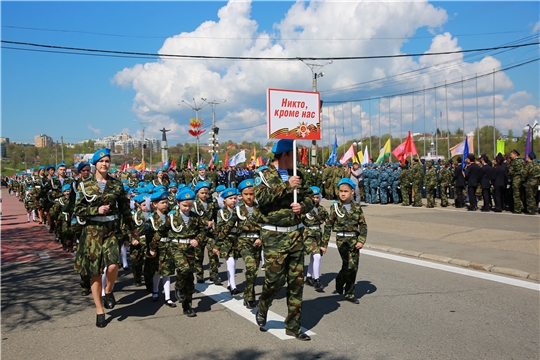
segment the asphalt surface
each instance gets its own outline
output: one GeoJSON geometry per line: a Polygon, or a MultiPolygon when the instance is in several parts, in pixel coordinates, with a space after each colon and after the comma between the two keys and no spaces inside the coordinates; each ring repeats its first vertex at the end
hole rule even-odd
{"type": "MultiPolygon", "coordinates": [[[[333,292],[335,278],[341,265],[336,248],[330,248],[322,263],[322,281],[327,287],[322,294],[307,286],[304,290],[302,325],[314,333],[311,342],[280,339],[269,332],[262,332],[230,304],[241,301],[241,295],[233,299],[224,287],[214,287],[222,293],[220,303],[203,293],[194,294],[194,308],[198,316],[190,319],[182,315],[180,307],[172,309],[160,302],[154,303],[143,287],[135,288],[131,271],[121,271],[114,292],[119,303],[115,309],[107,311],[108,325],[103,329],[95,328],[95,310],[90,296],[81,297],[77,275],[72,271],[73,259],[60,251],[45,227],[33,223],[27,224],[22,206],[11,197],[4,197],[2,223],[2,325],[2,359],[51,359],[119,357],[137,359],[276,359],[417,359],[421,358],[468,359],[486,358],[499,359],[539,359],[539,342],[540,300],[538,286],[532,289],[504,283],[506,277],[500,277],[501,283],[422,266],[425,260],[415,259],[418,265],[362,254],[355,292],[360,299],[360,305],[350,304],[333,292]],[[16,256],[11,252],[20,249],[16,256]]],[[[476,256],[486,256],[486,261],[507,266],[538,267],[538,223],[530,225],[531,217],[516,215],[460,212],[443,209],[422,209],[393,206],[369,205],[364,208],[369,229],[368,242],[394,245],[422,251],[443,251],[477,261],[476,256]],[[497,231],[509,232],[511,242],[518,238],[512,251],[490,232],[483,236],[485,222],[491,222],[497,231]],[[532,242],[536,231],[536,252],[526,242],[532,242]],[[462,235],[475,234],[470,240],[459,240],[462,235]],[[513,256],[526,258],[521,263],[513,256]]],[[[270,310],[281,316],[286,316],[285,289],[281,290],[270,310]]],[[[238,288],[243,289],[243,262],[239,259],[237,274],[238,288]]],[[[260,270],[256,290],[260,292],[265,273],[260,270]]],[[[222,264],[220,276],[225,277],[225,268],[222,264]]],[[[281,329],[284,324],[277,322],[273,326],[281,329]]]]}

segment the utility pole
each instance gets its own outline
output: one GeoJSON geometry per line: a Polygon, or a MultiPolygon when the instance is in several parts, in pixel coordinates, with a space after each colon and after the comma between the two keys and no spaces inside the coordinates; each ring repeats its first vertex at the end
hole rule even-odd
{"type": "Polygon", "coordinates": [[[63,136],[61,136],[61,155],[62,163],[65,163],[64,156],[64,149],[63,136]]]}
{"type": "MultiPolygon", "coordinates": [[[[209,103],[204,104],[206,105],[202,105],[208,100],[205,98],[201,98],[202,102],[198,105],[196,103],[195,98],[193,98],[193,106],[184,100],[181,100],[184,104],[196,112],[196,120],[199,121],[198,112],[200,110],[206,107],[212,105],[209,103]]],[[[200,149],[199,151],[200,146],[199,144],[200,134],[196,136],[197,146],[197,161],[201,160],[200,159],[200,149]]],[[[181,105],[183,104],[178,104],[181,105]]]]}
{"type": "Polygon", "coordinates": [[[215,107],[220,104],[221,104],[227,101],[224,99],[221,101],[214,100],[210,102],[207,103],[211,106],[212,110],[212,119],[211,130],[209,133],[210,137],[209,140],[212,147],[210,151],[209,152],[214,156],[218,151],[216,148],[218,144],[218,140],[217,135],[219,134],[219,130],[220,129],[215,126],[215,107]]]}
{"type": "Polygon", "coordinates": [[[142,128],[142,142],[141,146],[142,154],[142,162],[144,162],[145,150],[146,146],[145,141],[145,131],[146,125],[150,124],[153,120],[146,122],[139,121],[135,119],[134,122],[138,123],[142,128]]]}
{"type": "MultiPolygon", "coordinates": [[[[301,59],[300,60],[311,69],[312,75],[312,91],[317,93],[317,79],[324,76],[324,72],[319,72],[320,69],[325,66],[333,63],[333,61],[329,61],[324,64],[319,64],[307,63],[301,59]]],[[[317,145],[315,140],[312,140],[311,151],[311,165],[317,165],[317,145]]],[[[322,130],[322,123],[321,128],[322,130]]]]}

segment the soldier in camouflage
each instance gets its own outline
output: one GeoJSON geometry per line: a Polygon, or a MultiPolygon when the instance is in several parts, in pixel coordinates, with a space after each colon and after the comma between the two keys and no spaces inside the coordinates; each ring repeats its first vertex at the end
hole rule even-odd
{"type": "Polygon", "coordinates": [[[301,216],[311,211],[313,207],[313,192],[302,183],[302,176],[292,175],[293,163],[293,141],[283,139],[276,142],[272,150],[274,157],[273,163],[259,171],[255,179],[255,194],[262,216],[261,235],[266,265],[265,279],[256,316],[256,322],[261,328],[266,325],[267,312],[273,300],[283,286],[287,281],[287,298],[288,314],[285,320],[286,334],[303,341],[310,340],[309,336],[302,332],[301,324],[302,298],[304,279],[303,273],[304,259],[303,226],[301,216]],[[297,201],[295,202],[294,193],[296,189],[297,201]]]}
{"type": "Polygon", "coordinates": [[[525,176],[524,177],[525,194],[526,202],[526,214],[531,215],[535,215],[538,210],[538,204],[536,200],[536,195],[538,190],[538,186],[540,179],[540,167],[536,160],[536,154],[533,152],[531,152],[527,155],[525,168],[524,172],[525,176]]]}
{"type": "Polygon", "coordinates": [[[143,268],[145,256],[147,249],[146,234],[145,236],[146,229],[145,216],[144,218],[143,207],[145,206],[146,200],[149,195],[145,194],[141,194],[133,197],[135,208],[132,212],[132,216],[137,230],[141,235],[137,238],[130,237],[130,257],[132,261],[132,266],[135,285],[138,287],[142,285],[143,268]]]}
{"type": "Polygon", "coordinates": [[[433,160],[428,160],[426,163],[427,170],[424,177],[424,183],[426,194],[427,204],[427,208],[431,208],[435,207],[435,200],[434,196],[438,181],[437,178],[437,171],[434,165],[433,160]]]}
{"type": "Polygon", "coordinates": [[[508,174],[511,181],[512,190],[514,206],[514,210],[513,213],[523,213],[523,204],[521,196],[521,187],[523,183],[523,175],[525,171],[525,164],[523,159],[519,158],[520,154],[515,148],[511,153],[510,156],[511,161],[508,174]]]}
{"type": "Polygon", "coordinates": [[[401,193],[402,201],[402,206],[410,206],[411,192],[411,187],[410,170],[408,167],[408,161],[401,165],[401,171],[399,175],[399,182],[401,193]]]}
{"type": "Polygon", "coordinates": [[[353,196],[355,184],[345,178],[340,181],[338,186],[339,196],[339,200],[333,203],[330,209],[330,215],[328,220],[325,225],[323,239],[323,247],[327,248],[330,237],[332,231],[336,232],[336,242],[340,256],[342,260],[342,267],[336,279],[336,292],[339,294],[345,294],[345,299],[355,304],[359,304],[359,300],[355,297],[355,285],[359,262],[359,252],[363,247],[367,238],[367,226],[362,208],[351,200],[353,196]]]}
{"type": "Polygon", "coordinates": [[[419,158],[413,157],[413,164],[410,170],[410,177],[412,185],[412,189],[414,193],[414,198],[413,207],[422,207],[422,183],[424,179],[424,172],[423,168],[418,159],[419,158]]]}

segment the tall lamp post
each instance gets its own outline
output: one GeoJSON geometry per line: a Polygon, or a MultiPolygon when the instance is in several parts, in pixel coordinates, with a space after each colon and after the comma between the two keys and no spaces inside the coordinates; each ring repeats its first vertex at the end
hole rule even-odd
{"type": "Polygon", "coordinates": [[[218,140],[217,135],[219,134],[219,130],[220,129],[215,126],[215,107],[220,104],[221,104],[227,101],[224,99],[220,101],[214,100],[207,103],[211,105],[212,111],[212,121],[211,130],[209,133],[210,137],[209,140],[211,147],[212,148],[208,151],[212,154],[213,157],[218,151],[216,148],[218,144],[218,140]]]}
{"type": "MultiPolygon", "coordinates": [[[[303,63],[309,67],[312,73],[312,91],[317,93],[317,79],[324,76],[324,72],[318,71],[325,66],[333,63],[333,61],[329,61],[323,64],[308,63],[301,59],[300,59],[303,63]]],[[[317,145],[315,140],[312,140],[311,151],[311,165],[317,165],[317,145]]]]}
{"type": "Polygon", "coordinates": [[[141,146],[142,156],[142,160],[140,161],[144,162],[145,150],[146,146],[145,141],[145,133],[146,125],[150,124],[154,120],[151,120],[147,122],[137,121],[139,120],[134,119],[134,123],[135,122],[142,126],[142,142],[141,146]]]}
{"type": "Polygon", "coordinates": [[[188,131],[191,135],[196,137],[197,145],[197,161],[200,161],[199,140],[200,136],[206,131],[200,129],[202,123],[198,116],[198,111],[212,104],[208,103],[204,104],[207,100],[206,98],[201,98],[202,102],[198,105],[196,103],[195,98],[193,98],[193,106],[184,100],[180,100],[183,102],[179,106],[184,104],[188,107],[195,111],[196,115],[196,118],[190,120],[190,125],[193,129],[188,131]]]}

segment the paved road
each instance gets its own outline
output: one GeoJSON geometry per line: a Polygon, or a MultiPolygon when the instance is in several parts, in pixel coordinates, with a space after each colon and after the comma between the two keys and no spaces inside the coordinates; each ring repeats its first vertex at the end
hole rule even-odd
{"type": "MultiPolygon", "coordinates": [[[[539,339],[540,303],[538,287],[532,289],[466,276],[426,267],[363,254],[357,284],[357,293],[361,305],[350,304],[332,292],[335,278],[340,266],[337,251],[332,247],[323,259],[323,283],[328,286],[323,293],[315,293],[311,287],[304,290],[303,326],[315,333],[311,342],[305,343],[294,340],[282,340],[270,332],[261,332],[236,306],[242,297],[231,298],[224,287],[205,286],[200,289],[206,292],[196,294],[194,304],[198,317],[192,318],[183,317],[179,308],[171,309],[161,303],[153,303],[143,289],[134,287],[131,272],[121,272],[115,291],[120,304],[106,314],[111,321],[105,329],[95,328],[95,316],[91,298],[79,296],[78,277],[72,271],[72,259],[59,257],[21,262],[5,261],[3,252],[2,272],[2,359],[23,359],[30,358],[51,359],[120,357],[138,359],[170,359],[187,358],[214,359],[345,359],[372,358],[391,359],[451,358],[539,359],[539,339]],[[101,351],[93,354],[91,344],[100,344],[101,351]],[[221,304],[208,297],[211,292],[217,293],[221,304]]],[[[375,241],[379,234],[388,234],[391,227],[377,229],[375,207],[367,207],[369,234],[368,241],[375,241]]],[[[28,228],[36,228],[32,248],[47,248],[51,240],[44,227],[30,224],[28,228]]],[[[12,207],[11,202],[4,198],[4,217],[20,218],[22,213],[19,203],[12,207]]],[[[283,289],[271,309],[278,317],[287,315],[283,289]]],[[[2,224],[2,245],[11,240],[4,235],[10,230],[6,220],[2,224]]],[[[241,285],[243,279],[243,262],[239,261],[237,279],[241,285]]],[[[458,223],[462,213],[453,216],[448,212],[449,221],[458,223]]],[[[257,292],[261,289],[264,273],[260,271],[257,292]]],[[[271,327],[280,328],[283,324],[275,321],[271,327]]],[[[424,217],[431,213],[424,211],[424,217]]]]}

